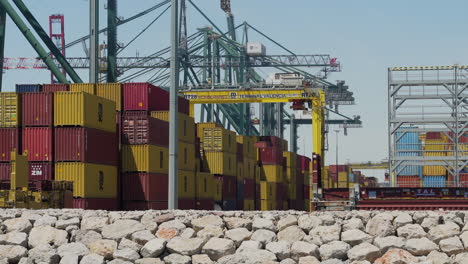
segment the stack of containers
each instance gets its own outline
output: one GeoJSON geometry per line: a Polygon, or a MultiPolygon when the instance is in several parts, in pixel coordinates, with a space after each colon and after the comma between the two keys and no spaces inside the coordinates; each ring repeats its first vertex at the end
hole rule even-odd
{"type": "Polygon", "coordinates": [[[329,168],[330,174],[332,178],[336,178],[337,186],[337,188],[349,188],[349,175],[350,169],[348,166],[344,165],[330,165],[329,168]]]}
{"type": "Polygon", "coordinates": [[[117,182],[118,174],[118,157],[115,112],[115,103],[104,98],[85,92],[55,92],[54,96],[55,156],[55,179],[59,181],[70,181],[74,184],[73,188],[74,204],[75,208],[116,210],[118,206],[117,194],[118,190],[117,182]]]}
{"type": "MultiPolygon", "coordinates": [[[[419,133],[415,132],[397,132],[395,135],[396,146],[397,156],[402,156],[409,157],[421,156],[421,142],[419,137],[419,133]]],[[[397,167],[397,171],[399,171],[399,173],[396,177],[397,186],[402,187],[420,187],[420,182],[422,175],[422,166],[408,165],[410,166],[403,166],[397,167]]],[[[404,129],[408,129],[411,127],[407,127],[404,129]]]]}
{"type": "Polygon", "coordinates": [[[10,154],[13,149],[21,150],[21,94],[13,92],[4,92],[0,94],[0,181],[9,181],[11,169],[10,162],[10,154]]]}
{"type": "Polygon", "coordinates": [[[294,208],[289,208],[291,209],[300,210],[304,210],[304,206],[305,206],[304,200],[305,200],[309,199],[305,196],[310,194],[309,193],[305,194],[304,189],[306,185],[305,182],[308,181],[309,177],[308,178],[309,173],[305,174],[303,173],[302,166],[302,160],[306,158],[305,157],[296,153],[296,203],[296,207],[294,208]]]}
{"type": "Polygon", "coordinates": [[[330,185],[331,187],[330,183],[329,168],[330,167],[326,166],[323,168],[322,175],[322,187],[325,189],[331,188],[330,185]]]}
{"type": "Polygon", "coordinates": [[[202,167],[214,175],[215,187],[215,202],[219,204],[223,210],[237,210],[237,179],[236,179],[238,171],[237,166],[237,150],[236,133],[213,124],[212,122],[207,125],[203,124],[199,125],[197,129],[199,133],[202,149],[203,147],[202,167]],[[218,192],[221,188],[222,192],[218,192]]]}
{"type": "Polygon", "coordinates": [[[242,208],[239,210],[245,210],[247,211],[255,209],[255,202],[254,204],[255,196],[255,182],[256,150],[254,146],[255,137],[239,135],[236,137],[238,144],[242,144],[242,153],[243,175],[242,179],[243,183],[243,195],[242,193],[243,201],[242,208]]]}
{"type": "Polygon", "coordinates": [[[244,182],[244,165],[243,160],[244,162],[243,151],[243,144],[241,143],[237,143],[236,160],[237,164],[236,183],[236,204],[237,210],[243,210],[244,204],[245,187],[244,182]]]}
{"type": "MultiPolygon", "coordinates": [[[[425,138],[423,155],[426,157],[431,156],[438,156],[442,157],[447,155],[448,145],[448,138],[444,133],[440,132],[427,132],[425,138]]],[[[442,166],[430,165],[432,166],[423,166],[423,187],[446,187],[447,176],[446,178],[447,173],[446,169],[442,166]]]]}
{"type": "Polygon", "coordinates": [[[260,179],[260,191],[257,196],[256,199],[260,201],[260,210],[283,210],[283,201],[287,201],[284,196],[287,192],[285,191],[284,171],[283,167],[284,162],[283,157],[283,140],[274,136],[263,136],[255,145],[258,149],[258,159],[260,167],[259,175],[260,179]]]}
{"type": "Polygon", "coordinates": [[[288,208],[293,209],[297,208],[297,174],[296,176],[297,170],[297,157],[296,153],[287,151],[283,151],[283,157],[286,161],[286,163],[284,169],[285,182],[287,187],[287,196],[288,208]]]}

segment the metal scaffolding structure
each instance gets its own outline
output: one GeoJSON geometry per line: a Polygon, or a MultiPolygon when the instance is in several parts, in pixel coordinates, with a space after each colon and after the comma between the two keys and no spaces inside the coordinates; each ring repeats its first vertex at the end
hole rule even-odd
{"type": "MultiPolygon", "coordinates": [[[[397,67],[388,69],[388,119],[389,167],[391,186],[395,187],[397,179],[406,168],[424,168],[424,166],[441,166],[445,168],[446,174],[452,181],[449,185],[460,186],[459,174],[468,165],[468,144],[465,135],[468,130],[468,66],[456,66],[422,67],[397,67]],[[426,136],[428,132],[441,132],[446,140],[430,145],[426,136]],[[410,134],[414,135],[413,140],[403,140],[410,134]]],[[[419,177],[423,177],[422,171],[419,177]]]]}

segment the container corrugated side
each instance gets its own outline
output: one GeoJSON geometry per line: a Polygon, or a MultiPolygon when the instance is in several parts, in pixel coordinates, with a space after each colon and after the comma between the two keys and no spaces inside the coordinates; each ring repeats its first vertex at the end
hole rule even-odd
{"type": "Polygon", "coordinates": [[[237,147],[236,136],[235,132],[230,131],[223,128],[204,128],[203,133],[203,140],[202,138],[203,146],[204,151],[222,151],[232,153],[237,153],[237,147]]]}
{"type": "Polygon", "coordinates": [[[254,146],[254,138],[250,136],[238,135],[236,137],[237,143],[241,143],[243,146],[243,154],[244,158],[250,158],[255,159],[257,154],[256,152],[256,148],[254,146]]]}
{"type": "Polygon", "coordinates": [[[260,200],[260,210],[263,211],[267,211],[278,210],[277,203],[275,200],[260,200]]]}
{"type": "Polygon", "coordinates": [[[237,162],[237,175],[236,177],[238,181],[244,179],[244,164],[241,162],[237,162]]]}
{"type": "Polygon", "coordinates": [[[244,171],[244,178],[247,179],[255,179],[255,168],[256,160],[249,158],[245,158],[244,156],[244,162],[243,160],[244,167],[243,165],[244,171]]]}
{"type": "Polygon", "coordinates": [[[53,161],[54,157],[53,152],[54,152],[53,143],[53,127],[27,127],[23,128],[22,139],[22,149],[23,153],[27,151],[28,153],[28,161],[53,161]]]}
{"type": "Polygon", "coordinates": [[[275,147],[268,147],[266,148],[259,148],[258,153],[258,159],[262,164],[267,165],[282,165],[283,163],[282,149],[275,147]]]}
{"type": "Polygon", "coordinates": [[[18,93],[35,92],[41,92],[42,90],[42,85],[38,84],[16,84],[15,91],[18,93]]]}
{"type": "Polygon", "coordinates": [[[254,200],[245,200],[244,198],[243,205],[243,210],[246,211],[251,211],[255,210],[255,207],[254,200]]]}
{"type": "Polygon", "coordinates": [[[296,153],[287,151],[283,151],[283,157],[287,158],[286,159],[286,166],[292,168],[296,169],[297,165],[297,160],[296,153]]]}
{"type": "Polygon", "coordinates": [[[73,208],[77,209],[94,210],[103,210],[112,211],[119,210],[119,203],[117,199],[115,198],[74,198],[73,201],[73,208]]]}
{"type": "Polygon", "coordinates": [[[212,193],[213,195],[213,199],[216,201],[221,201],[222,199],[222,195],[223,193],[222,188],[223,190],[222,181],[218,180],[218,178],[214,176],[212,176],[214,192],[212,193]]]}
{"type": "Polygon", "coordinates": [[[105,98],[114,102],[115,102],[116,107],[116,111],[122,111],[122,84],[118,83],[98,83],[96,86],[96,95],[105,98]]]}
{"type": "Polygon", "coordinates": [[[90,198],[115,198],[117,195],[117,180],[118,170],[116,166],[111,166],[78,162],[57,162],[55,165],[55,179],[58,181],[73,181],[73,197],[90,198]]]}
{"type": "Polygon", "coordinates": [[[280,183],[284,181],[283,172],[283,167],[280,165],[265,165],[261,166],[261,178],[260,176],[261,181],[280,183]]]}
{"type": "Polygon", "coordinates": [[[205,157],[204,161],[206,166],[212,174],[216,174],[232,176],[236,177],[237,170],[236,155],[232,153],[220,152],[205,152],[205,157]]]}
{"type": "MultiPolygon", "coordinates": [[[[419,139],[419,133],[415,132],[396,132],[395,135],[395,140],[396,150],[399,151],[413,151],[420,150],[421,148],[421,142],[419,139]]],[[[409,129],[407,126],[405,129],[409,129]]]]}
{"type": "Polygon", "coordinates": [[[213,194],[215,191],[215,189],[213,175],[209,173],[200,172],[196,172],[195,182],[196,186],[196,193],[195,195],[197,200],[200,199],[208,199],[213,198],[213,194]]]}
{"type": "Polygon", "coordinates": [[[11,179],[11,164],[9,163],[0,163],[0,180],[3,181],[7,181],[11,179]]]}
{"type": "Polygon", "coordinates": [[[43,92],[54,92],[65,91],[69,91],[69,85],[67,84],[43,84],[42,91],[43,92]]]}
{"type": "Polygon", "coordinates": [[[53,108],[54,104],[53,99],[53,93],[23,93],[22,96],[22,126],[53,126],[53,108]]]}
{"type": "Polygon", "coordinates": [[[178,145],[179,152],[178,157],[178,168],[182,170],[195,171],[196,166],[195,161],[195,145],[191,143],[179,142],[178,145]]]}
{"type": "Polygon", "coordinates": [[[178,173],[178,196],[179,198],[190,199],[195,199],[196,195],[196,185],[195,172],[193,171],[189,171],[179,170],[178,173]]]}
{"type": "MultiPolygon", "coordinates": [[[[183,142],[195,144],[195,123],[194,118],[191,117],[187,115],[180,113],[179,112],[178,119],[178,136],[179,142],[181,141],[183,142]]],[[[152,117],[169,122],[169,112],[167,111],[152,111],[151,114],[152,117]]]]}
{"type": "Polygon", "coordinates": [[[123,145],[121,150],[122,154],[122,164],[121,164],[123,172],[147,172],[167,174],[168,172],[168,148],[151,145],[123,145]]]}
{"type": "Polygon", "coordinates": [[[196,135],[199,139],[200,137],[201,142],[203,142],[203,130],[206,128],[221,128],[223,127],[221,124],[213,122],[209,122],[207,123],[196,123],[196,135]]]}
{"type": "Polygon", "coordinates": [[[21,97],[19,93],[9,92],[0,93],[0,127],[19,127],[21,124],[21,97]]]}
{"type": "Polygon", "coordinates": [[[54,126],[80,126],[94,128],[104,130],[104,131],[115,132],[116,130],[115,103],[104,98],[84,92],[56,92],[54,96],[54,126]]]}
{"type": "MultiPolygon", "coordinates": [[[[402,165],[397,167],[397,175],[407,176],[420,175],[422,174],[422,170],[423,170],[422,166],[408,165],[409,166],[402,165]]],[[[401,152],[397,152],[397,156],[406,157],[416,157],[421,155],[422,154],[418,151],[405,151],[401,152]]]]}
{"type": "Polygon", "coordinates": [[[447,178],[444,174],[443,176],[424,176],[423,179],[423,187],[446,187],[447,183],[447,178]]]}
{"type": "Polygon", "coordinates": [[[30,162],[29,165],[29,181],[38,181],[53,180],[54,178],[54,163],[52,162],[30,162]]]}
{"type": "Polygon", "coordinates": [[[136,111],[132,112],[125,112],[123,116],[122,133],[123,144],[149,144],[161,146],[168,146],[169,142],[169,122],[164,121],[150,116],[145,112],[141,111],[136,111]]]}
{"type": "Polygon", "coordinates": [[[169,108],[169,92],[166,91],[160,88],[148,83],[123,83],[123,89],[124,100],[123,109],[126,111],[160,111],[158,110],[167,111],[169,108]]]}
{"type": "Polygon", "coordinates": [[[263,200],[277,200],[279,197],[279,188],[278,190],[279,185],[278,183],[262,181],[260,183],[260,194],[259,198],[263,200]]]}
{"type": "Polygon", "coordinates": [[[17,149],[18,151],[21,150],[21,146],[20,141],[21,138],[20,129],[16,128],[0,128],[0,161],[3,162],[9,162],[11,158],[10,157],[12,149],[17,149]]]}
{"type": "Polygon", "coordinates": [[[133,200],[162,201],[166,201],[168,198],[168,174],[146,173],[126,173],[122,175],[122,186],[124,187],[122,191],[122,200],[133,200]]]}
{"type": "Polygon", "coordinates": [[[96,95],[96,84],[94,83],[71,83],[69,86],[69,90],[72,92],[85,92],[91,94],[96,95]]]}
{"type": "Polygon", "coordinates": [[[289,183],[295,183],[297,178],[296,175],[297,171],[296,168],[294,168],[286,167],[284,173],[285,171],[284,177],[285,175],[285,181],[289,183]]]}

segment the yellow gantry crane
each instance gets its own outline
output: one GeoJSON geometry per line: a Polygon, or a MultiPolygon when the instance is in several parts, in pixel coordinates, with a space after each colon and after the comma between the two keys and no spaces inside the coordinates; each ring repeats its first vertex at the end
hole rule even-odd
{"type": "MultiPolygon", "coordinates": [[[[325,93],[320,89],[303,87],[294,89],[282,88],[261,88],[245,90],[235,90],[231,89],[221,90],[202,89],[186,90],[181,92],[190,102],[190,114],[193,118],[195,114],[194,107],[195,104],[225,104],[248,103],[284,103],[301,101],[310,105],[312,112],[312,125],[313,151],[312,155],[313,159],[320,162],[319,170],[314,172],[318,174],[318,179],[321,179],[324,157],[324,148],[325,136],[324,132],[325,124],[325,113],[324,109],[326,105],[325,100],[325,93]]],[[[313,188],[310,187],[311,196],[315,198],[313,188]]]]}

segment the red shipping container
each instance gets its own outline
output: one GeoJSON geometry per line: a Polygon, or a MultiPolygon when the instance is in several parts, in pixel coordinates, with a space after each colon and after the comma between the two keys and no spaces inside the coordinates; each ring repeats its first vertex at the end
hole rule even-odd
{"type": "Polygon", "coordinates": [[[196,200],[196,209],[199,210],[214,210],[214,200],[212,199],[199,199],[201,200],[196,200]]]}
{"type": "Polygon", "coordinates": [[[337,174],[335,173],[343,172],[347,172],[348,170],[348,166],[346,165],[329,165],[329,172],[332,173],[337,174]]]}
{"type": "Polygon", "coordinates": [[[196,209],[197,206],[196,201],[197,200],[189,199],[179,199],[178,202],[178,209],[183,210],[187,210],[196,209]]]}
{"type": "Polygon", "coordinates": [[[236,177],[228,176],[222,175],[224,176],[215,176],[215,181],[221,181],[222,183],[222,199],[225,200],[235,200],[236,198],[237,190],[237,186],[236,177]]]}
{"type": "Polygon", "coordinates": [[[303,195],[305,200],[310,199],[310,187],[305,185],[303,187],[304,192],[303,190],[303,195]]]}
{"type": "Polygon", "coordinates": [[[18,128],[0,128],[0,161],[3,162],[9,162],[10,160],[10,156],[12,149],[16,149],[17,151],[21,151],[20,138],[21,140],[20,131],[18,128]]]}
{"type": "Polygon", "coordinates": [[[269,142],[264,141],[261,141],[254,143],[254,146],[257,148],[267,148],[272,146],[269,143],[269,142]]]}
{"type": "Polygon", "coordinates": [[[123,144],[149,144],[167,147],[169,142],[169,123],[165,121],[148,116],[145,112],[126,112],[123,117],[122,134],[123,144]]]}
{"type": "Polygon", "coordinates": [[[239,143],[237,143],[237,153],[236,151],[237,162],[243,162],[244,157],[243,156],[243,144],[239,143]]]}
{"type": "Polygon", "coordinates": [[[53,126],[54,121],[53,114],[53,109],[54,104],[53,97],[53,93],[48,93],[38,92],[36,93],[23,93],[22,98],[22,122],[23,126],[53,126]]]}
{"type": "Polygon", "coordinates": [[[53,161],[53,127],[27,127],[23,129],[23,142],[22,146],[23,152],[28,151],[28,161],[53,161]]]}
{"type": "Polygon", "coordinates": [[[251,200],[255,199],[255,180],[251,179],[244,179],[244,199],[251,200]]]}
{"type": "Polygon", "coordinates": [[[281,148],[271,147],[267,147],[269,148],[263,148],[259,149],[259,153],[260,161],[263,165],[269,165],[267,164],[274,165],[282,165],[283,163],[283,157],[281,148]]]}
{"type": "MultiPolygon", "coordinates": [[[[186,99],[182,97],[179,97],[178,100],[178,108],[179,112],[188,115],[190,115],[190,104],[189,100],[186,99]]],[[[168,108],[167,112],[169,110],[168,108]]]]}
{"type": "Polygon", "coordinates": [[[124,105],[124,111],[167,111],[169,108],[169,92],[166,91],[160,88],[148,83],[123,83],[124,105]]]}
{"type": "MultiPolygon", "coordinates": [[[[145,210],[166,210],[168,207],[168,202],[166,201],[123,201],[123,210],[140,210],[138,211],[145,210]]],[[[178,208],[182,210],[195,209],[196,207],[196,201],[191,199],[179,199],[178,202],[178,208]]]]}
{"type": "Polygon", "coordinates": [[[43,84],[42,87],[42,92],[52,92],[65,91],[69,91],[69,87],[68,84],[43,84]]]}
{"type": "Polygon", "coordinates": [[[44,191],[51,191],[53,187],[52,186],[52,181],[48,180],[42,180],[38,181],[29,181],[29,187],[31,190],[44,191]]]}
{"type": "Polygon", "coordinates": [[[281,149],[283,144],[283,140],[280,138],[276,136],[261,136],[260,139],[260,141],[263,141],[271,143],[269,145],[273,147],[276,147],[281,149]]]}
{"type": "Polygon", "coordinates": [[[442,138],[442,133],[440,132],[427,132],[426,135],[426,139],[429,140],[441,140],[442,138]]]}
{"type": "Polygon", "coordinates": [[[301,171],[309,171],[310,167],[311,158],[310,160],[310,158],[305,156],[301,156],[300,163],[299,162],[301,171]]]}
{"type": "Polygon", "coordinates": [[[119,209],[118,206],[118,200],[114,198],[74,198],[73,201],[73,208],[91,210],[107,210],[114,211],[119,209]]]}
{"type": "Polygon", "coordinates": [[[460,187],[468,187],[468,173],[459,173],[459,179],[460,187]]]}
{"type": "Polygon", "coordinates": [[[29,181],[40,181],[53,180],[54,178],[54,167],[52,162],[30,162],[29,165],[29,181]]]}
{"type": "Polygon", "coordinates": [[[122,132],[121,134],[122,128],[122,112],[118,111],[120,112],[116,112],[116,124],[117,138],[117,142],[120,150],[120,145],[122,142],[122,132]]]}
{"type": "MultiPolygon", "coordinates": [[[[418,175],[410,176],[402,176],[400,175],[396,177],[397,185],[399,187],[419,187],[421,186],[420,182],[420,178],[418,175]]],[[[460,175],[460,180],[461,178],[461,173],[460,175]]],[[[366,180],[368,180],[367,178],[366,180]]]]}
{"type": "Polygon", "coordinates": [[[123,200],[136,200],[159,201],[166,201],[168,198],[168,174],[144,173],[127,173],[122,175],[122,186],[124,186],[123,191],[122,189],[123,200]]]}
{"type": "Polygon", "coordinates": [[[10,180],[11,176],[11,167],[10,163],[0,163],[0,181],[9,180],[10,180]]]}
{"type": "Polygon", "coordinates": [[[118,163],[118,146],[116,133],[104,131],[92,128],[76,127],[57,127],[55,130],[55,160],[60,162],[69,161],[76,161],[116,166],[118,163]]]}

